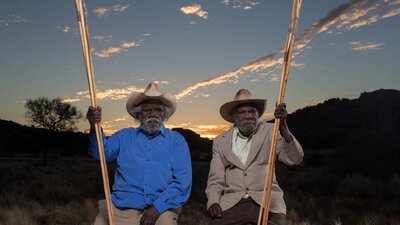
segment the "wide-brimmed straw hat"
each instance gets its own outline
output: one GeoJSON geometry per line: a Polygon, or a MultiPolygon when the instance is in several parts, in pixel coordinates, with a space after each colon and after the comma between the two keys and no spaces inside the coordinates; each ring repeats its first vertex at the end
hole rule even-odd
{"type": "Polygon", "coordinates": [[[257,108],[259,112],[259,116],[260,116],[264,113],[266,106],[267,99],[254,99],[252,94],[249,90],[245,89],[240,89],[236,94],[233,101],[228,102],[222,105],[220,109],[220,114],[225,120],[229,122],[234,123],[233,115],[232,114],[233,109],[238,106],[244,104],[252,104],[257,108]]]}
{"type": "Polygon", "coordinates": [[[176,99],[174,95],[167,93],[160,94],[162,93],[160,93],[158,84],[154,82],[149,83],[142,94],[142,92],[136,92],[131,95],[127,101],[126,106],[127,112],[133,117],[137,119],[134,114],[133,111],[134,108],[147,101],[158,101],[162,102],[165,106],[171,109],[171,113],[170,117],[176,110],[176,105],[177,107],[176,99]]]}

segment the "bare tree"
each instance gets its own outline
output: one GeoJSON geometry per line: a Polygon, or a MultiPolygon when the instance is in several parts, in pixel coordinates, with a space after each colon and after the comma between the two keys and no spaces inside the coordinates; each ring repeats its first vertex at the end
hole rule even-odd
{"type": "MultiPolygon", "coordinates": [[[[25,105],[26,111],[25,116],[28,122],[32,125],[39,128],[43,128],[49,131],[48,136],[54,135],[54,132],[65,131],[73,131],[77,129],[76,124],[83,116],[81,112],[74,106],[69,103],[63,102],[63,98],[56,98],[50,99],[46,97],[40,97],[36,99],[27,99],[25,105]]],[[[43,157],[43,165],[45,166],[47,163],[47,156],[49,145],[48,139],[49,140],[53,139],[48,137],[47,136],[46,141],[47,145],[44,150],[43,157]]]]}
{"type": "Polygon", "coordinates": [[[47,129],[51,131],[71,131],[76,130],[76,123],[83,117],[81,112],[74,106],[69,103],[63,102],[63,98],[57,98],[49,99],[46,97],[40,97],[36,99],[27,99],[25,106],[26,110],[25,116],[29,123],[34,126],[41,128],[47,129]]]}

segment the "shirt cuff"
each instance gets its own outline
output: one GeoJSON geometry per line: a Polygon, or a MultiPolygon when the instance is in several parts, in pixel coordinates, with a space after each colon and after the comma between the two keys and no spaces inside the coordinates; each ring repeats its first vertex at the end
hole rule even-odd
{"type": "Polygon", "coordinates": [[[159,214],[163,213],[169,209],[166,202],[165,201],[163,196],[160,198],[159,198],[152,203],[152,204],[157,210],[159,214]]]}

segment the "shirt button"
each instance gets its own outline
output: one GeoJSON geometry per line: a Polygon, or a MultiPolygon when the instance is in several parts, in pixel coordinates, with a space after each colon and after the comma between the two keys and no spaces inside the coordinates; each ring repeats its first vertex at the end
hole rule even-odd
{"type": "Polygon", "coordinates": [[[246,188],[246,191],[249,191],[249,188],[246,188]]]}
{"type": "Polygon", "coordinates": [[[248,173],[244,172],[244,176],[247,176],[247,174],[248,173]]]}
{"type": "Polygon", "coordinates": [[[148,162],[151,160],[147,159],[148,162]]]}

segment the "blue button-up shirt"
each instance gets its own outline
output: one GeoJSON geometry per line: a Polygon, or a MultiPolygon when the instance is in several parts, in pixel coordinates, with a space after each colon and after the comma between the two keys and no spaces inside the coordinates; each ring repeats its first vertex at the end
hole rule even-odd
{"type": "MultiPolygon", "coordinates": [[[[105,151],[105,155],[107,162],[117,162],[117,167],[115,173],[113,189],[111,195],[112,201],[117,208],[122,209],[128,208],[143,209],[148,205],[154,205],[158,212],[162,213],[171,208],[177,208],[186,203],[190,195],[192,180],[192,176],[190,155],[188,146],[184,138],[178,132],[163,128],[156,134],[150,137],[146,136],[143,130],[139,128],[127,128],[119,131],[107,139],[103,132],[103,139],[105,151]]],[[[89,137],[90,143],[89,148],[89,152],[95,159],[99,159],[98,147],[95,132],[90,132],[89,137]]]]}

